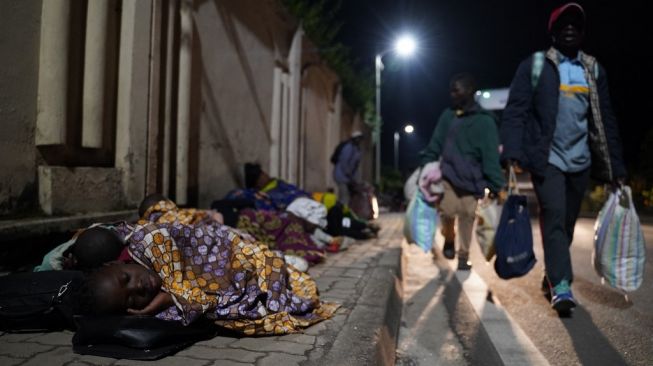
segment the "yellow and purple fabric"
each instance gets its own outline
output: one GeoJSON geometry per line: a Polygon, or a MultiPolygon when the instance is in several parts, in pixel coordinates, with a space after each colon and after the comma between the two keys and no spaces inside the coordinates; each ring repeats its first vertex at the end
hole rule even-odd
{"type": "Polygon", "coordinates": [[[290,254],[302,257],[312,264],[320,262],[325,259],[325,250],[318,247],[304,228],[300,219],[287,212],[282,212],[248,209],[240,210],[238,221],[237,228],[242,231],[251,235],[257,240],[262,242],[272,249],[276,249],[282,251],[286,254],[290,254]]]}
{"type": "Polygon", "coordinates": [[[337,304],[319,302],[316,284],[309,276],[287,265],[280,255],[270,250],[263,243],[246,241],[234,229],[216,222],[205,222],[195,225],[187,225],[177,222],[163,224],[146,223],[137,226],[129,241],[130,255],[140,264],[155,271],[163,280],[162,290],[171,294],[176,305],[157,315],[161,319],[182,321],[186,325],[203,316],[213,320],[216,324],[247,335],[265,335],[295,333],[312,324],[331,317],[337,308],[337,304]]]}

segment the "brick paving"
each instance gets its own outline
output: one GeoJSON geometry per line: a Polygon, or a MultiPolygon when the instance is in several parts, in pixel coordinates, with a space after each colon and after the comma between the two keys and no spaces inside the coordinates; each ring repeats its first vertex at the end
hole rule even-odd
{"type": "Polygon", "coordinates": [[[402,215],[388,213],[378,220],[383,228],[378,238],[352,244],[348,250],[330,255],[325,263],[311,268],[308,272],[316,279],[323,300],[339,302],[342,306],[333,318],[308,328],[304,333],[283,336],[251,338],[215,337],[206,341],[199,342],[175,355],[156,361],[137,361],[77,355],[72,352],[71,341],[73,332],[63,332],[20,334],[4,334],[0,336],[0,365],[6,366],[21,365],[129,365],[207,366],[216,365],[224,366],[249,365],[265,366],[324,365],[393,364],[397,327],[401,309],[392,306],[401,290],[394,279],[401,276],[400,264],[402,215]]]}

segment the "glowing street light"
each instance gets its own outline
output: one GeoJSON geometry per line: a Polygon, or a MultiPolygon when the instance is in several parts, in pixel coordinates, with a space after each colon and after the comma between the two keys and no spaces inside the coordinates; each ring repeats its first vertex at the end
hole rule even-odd
{"type": "MultiPolygon", "coordinates": [[[[382,57],[391,50],[387,50],[376,55],[375,60],[376,101],[375,105],[376,109],[376,122],[379,124],[375,130],[376,149],[375,150],[375,182],[378,186],[380,183],[380,165],[381,151],[380,147],[381,141],[381,78],[381,72],[383,69],[382,57]]],[[[405,58],[413,55],[417,48],[417,44],[414,38],[409,35],[402,35],[395,43],[394,51],[399,55],[405,58]]],[[[395,133],[395,146],[398,144],[397,133],[395,133]]],[[[397,152],[395,152],[395,168],[397,165],[397,152]]]]}
{"type": "Polygon", "coordinates": [[[395,49],[398,54],[403,57],[410,56],[415,52],[416,48],[416,44],[415,39],[408,35],[404,35],[398,39],[395,45],[395,49]]]}
{"type": "MultiPolygon", "coordinates": [[[[394,166],[395,170],[398,170],[399,150],[400,133],[396,131],[395,133],[394,131],[394,166]]],[[[407,124],[404,128],[404,132],[408,134],[412,134],[414,132],[414,128],[411,124],[407,124]]]]}

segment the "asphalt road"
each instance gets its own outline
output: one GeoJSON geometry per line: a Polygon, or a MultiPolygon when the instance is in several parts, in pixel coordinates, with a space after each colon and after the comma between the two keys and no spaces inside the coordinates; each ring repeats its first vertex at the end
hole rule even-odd
{"type": "MultiPolygon", "coordinates": [[[[500,303],[518,323],[540,351],[552,365],[653,365],[653,226],[645,225],[643,229],[647,244],[647,254],[644,283],[638,290],[628,294],[628,300],[623,293],[603,284],[591,265],[594,219],[580,219],[577,224],[572,249],[572,258],[575,277],[572,289],[580,305],[575,310],[571,318],[559,318],[539,289],[543,274],[543,256],[539,225],[533,224],[534,246],[538,261],[534,269],[525,277],[509,280],[501,280],[495,273],[492,264],[486,263],[475,244],[472,251],[473,269],[487,282],[492,297],[500,303]]],[[[438,244],[443,240],[439,235],[438,244]]]]}

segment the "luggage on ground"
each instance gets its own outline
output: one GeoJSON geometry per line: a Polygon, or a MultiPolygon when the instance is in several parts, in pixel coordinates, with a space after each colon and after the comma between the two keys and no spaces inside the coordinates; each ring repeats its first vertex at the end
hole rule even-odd
{"type": "Polygon", "coordinates": [[[43,271],[12,274],[0,277],[0,330],[14,332],[32,332],[55,331],[66,329],[75,329],[73,318],[73,295],[80,286],[83,280],[83,274],[79,271],[43,271]]]}
{"type": "Polygon", "coordinates": [[[356,216],[364,220],[370,220],[374,219],[375,210],[374,203],[376,199],[374,192],[374,188],[368,183],[363,183],[359,184],[356,184],[350,196],[349,206],[356,216]]]}
{"type": "Polygon", "coordinates": [[[180,322],[163,320],[152,316],[137,315],[119,316],[96,317],[92,316],[75,316],[77,331],[73,338],[73,351],[78,354],[124,359],[143,360],[155,360],[175,353],[189,346],[198,341],[207,339],[215,336],[219,328],[211,322],[205,319],[184,326],[180,322]]]}

